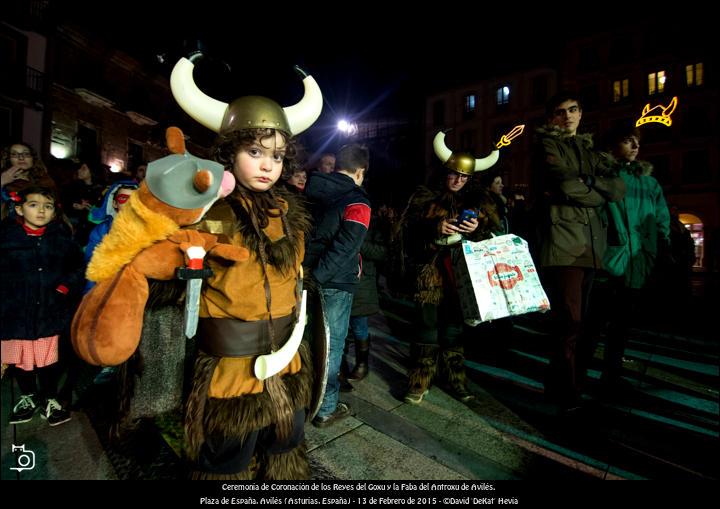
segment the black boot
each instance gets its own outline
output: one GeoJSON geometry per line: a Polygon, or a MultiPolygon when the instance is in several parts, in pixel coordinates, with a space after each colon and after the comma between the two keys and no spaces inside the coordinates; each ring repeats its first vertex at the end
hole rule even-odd
{"type": "Polygon", "coordinates": [[[369,369],[368,363],[370,343],[369,338],[366,340],[355,340],[356,364],[353,370],[348,377],[348,381],[361,381],[367,376],[369,369]]]}
{"type": "Polygon", "coordinates": [[[349,366],[347,362],[345,354],[343,354],[341,364],[340,371],[338,375],[339,387],[340,392],[350,392],[354,391],[354,387],[350,383],[348,380],[349,372],[349,366]]]}

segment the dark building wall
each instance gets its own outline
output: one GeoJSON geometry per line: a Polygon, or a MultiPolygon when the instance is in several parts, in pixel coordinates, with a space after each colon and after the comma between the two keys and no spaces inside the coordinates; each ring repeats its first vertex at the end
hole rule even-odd
{"type": "Polygon", "coordinates": [[[142,160],[150,161],[166,154],[164,135],[166,127],[177,125],[190,138],[187,143],[189,150],[199,156],[206,156],[215,134],[199,126],[182,112],[173,99],[169,87],[169,76],[158,75],[154,70],[144,68],[137,60],[115,49],[105,46],[66,26],[55,28],[53,39],[53,81],[51,97],[53,144],[65,143],[70,158],[78,156],[78,133],[81,126],[95,131],[97,143],[97,161],[101,164],[132,171],[128,166],[128,147],[131,142],[142,149],[142,160]]]}
{"type": "MultiPolygon", "coordinates": [[[[672,125],[648,124],[641,126],[642,139],[640,157],[653,163],[656,177],[663,187],[668,203],[678,206],[681,212],[699,217],[704,224],[704,242],[706,247],[716,245],[720,218],[720,112],[718,87],[719,83],[716,55],[707,46],[693,43],[686,38],[673,37],[665,31],[645,32],[634,30],[617,30],[610,33],[596,33],[570,42],[567,46],[561,77],[563,87],[579,91],[585,103],[581,130],[601,135],[619,121],[639,118],[646,104],[667,106],[674,97],[678,97],[678,105],[672,116],[672,125]],[[664,70],[666,79],[663,91],[650,95],[648,86],[649,74],[664,70]],[[686,66],[699,63],[703,65],[703,83],[688,85],[686,78],[686,66]],[[628,79],[628,95],[616,101],[613,95],[613,82],[628,79]]],[[[706,251],[705,261],[718,254],[706,251]]]]}

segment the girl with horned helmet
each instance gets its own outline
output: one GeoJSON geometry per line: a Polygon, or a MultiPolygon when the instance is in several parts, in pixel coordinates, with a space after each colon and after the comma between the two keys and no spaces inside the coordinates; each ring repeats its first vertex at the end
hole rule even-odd
{"type": "Polygon", "coordinates": [[[438,132],[434,140],[434,151],[446,167],[438,183],[431,187],[422,186],[411,196],[400,221],[402,249],[406,269],[412,271],[410,278],[416,282],[414,298],[418,314],[416,335],[411,343],[411,364],[408,375],[409,385],[405,401],[412,404],[419,404],[427,393],[436,374],[442,377],[452,395],[464,403],[474,398],[467,389],[464,368],[464,353],[462,344],[463,320],[451,263],[451,251],[460,248],[463,238],[474,241],[486,239],[499,228],[499,221],[493,200],[484,189],[469,185],[474,173],[486,170],[497,162],[499,154],[495,149],[487,158],[477,159],[466,153],[452,152],[445,144],[445,132],[438,132]]]}
{"type": "Polygon", "coordinates": [[[301,264],[304,254],[304,237],[309,225],[308,216],[295,195],[276,185],[283,172],[291,175],[296,165],[296,143],[293,137],[313,124],[322,110],[322,94],[312,76],[304,76],[305,96],[296,106],[284,108],[268,98],[256,96],[241,97],[228,105],[206,96],[193,82],[193,62],[183,58],[176,64],[171,77],[172,92],[179,105],[198,122],[218,133],[219,137],[213,149],[215,159],[236,175],[237,187],[232,194],[215,205],[196,228],[218,235],[220,241],[244,247],[250,251],[250,260],[232,265],[207,260],[213,274],[204,285],[200,305],[200,321],[196,338],[199,350],[186,417],[187,452],[195,479],[298,479],[310,477],[304,442],[304,421],[311,402],[312,364],[307,345],[301,342],[305,312],[301,286],[301,264]]]}

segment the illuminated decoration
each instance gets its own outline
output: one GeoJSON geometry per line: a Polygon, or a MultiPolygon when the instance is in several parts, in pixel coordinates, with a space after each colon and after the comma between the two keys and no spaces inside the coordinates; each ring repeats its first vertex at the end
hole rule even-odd
{"type": "Polygon", "coordinates": [[[670,127],[672,123],[671,115],[677,107],[678,100],[676,95],[667,106],[666,108],[661,105],[657,105],[651,109],[649,102],[643,110],[642,115],[636,122],[635,126],[638,127],[647,123],[660,123],[670,127]]]}
{"type": "Polygon", "coordinates": [[[499,149],[506,146],[510,145],[511,141],[523,133],[525,126],[523,123],[522,125],[518,125],[514,127],[511,131],[506,134],[502,135],[502,136],[499,142],[497,142],[496,147],[499,149]]]}

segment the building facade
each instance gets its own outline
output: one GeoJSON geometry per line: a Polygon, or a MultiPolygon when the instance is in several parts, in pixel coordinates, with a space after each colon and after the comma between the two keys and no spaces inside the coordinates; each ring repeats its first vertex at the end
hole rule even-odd
{"type": "Polygon", "coordinates": [[[502,134],[518,124],[526,124],[525,134],[501,150],[498,168],[509,188],[523,188],[530,185],[532,172],[530,155],[534,128],[545,123],[544,105],[548,98],[561,89],[578,92],[583,104],[583,119],[579,131],[594,133],[596,140],[618,122],[639,119],[646,105],[667,107],[677,97],[677,107],[671,116],[672,124],[649,123],[642,126],[641,158],[652,163],[669,205],[675,208],[696,241],[696,269],[717,271],[719,267],[717,243],[720,239],[720,139],[718,81],[715,56],[706,46],[680,43],[662,32],[644,33],[622,28],[611,32],[600,32],[570,41],[558,50],[561,63],[556,67],[532,68],[508,75],[488,78],[427,97],[425,107],[425,161],[427,174],[435,163],[431,140],[440,129],[453,128],[446,138],[449,147],[455,150],[467,150],[480,157],[487,155],[502,134]]]}

